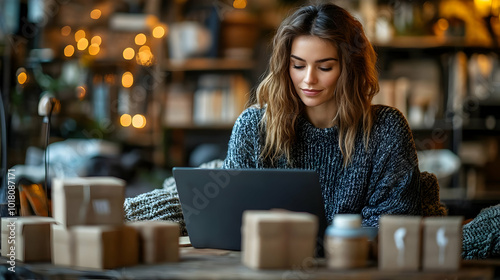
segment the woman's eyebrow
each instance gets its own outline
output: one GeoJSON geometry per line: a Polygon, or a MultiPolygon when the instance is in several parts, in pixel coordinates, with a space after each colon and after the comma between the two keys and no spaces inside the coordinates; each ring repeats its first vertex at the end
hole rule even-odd
{"type": "MultiPolygon", "coordinates": [[[[330,58],[319,59],[321,60],[316,60],[315,63],[320,63],[332,60],[337,61],[339,60],[337,58],[329,57],[330,58]]],[[[305,61],[305,60],[299,57],[292,54],[291,57],[292,58],[293,58],[297,60],[306,62],[305,61]]]]}

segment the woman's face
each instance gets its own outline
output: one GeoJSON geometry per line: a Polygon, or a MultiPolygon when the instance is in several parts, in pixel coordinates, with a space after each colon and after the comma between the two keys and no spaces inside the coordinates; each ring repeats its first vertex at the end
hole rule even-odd
{"type": "Polygon", "coordinates": [[[338,79],[340,75],[340,67],[337,47],[330,42],[315,36],[308,36],[304,35],[296,37],[292,43],[289,72],[295,89],[300,98],[305,105],[307,111],[320,109],[326,112],[335,112],[335,105],[333,97],[338,79]]]}

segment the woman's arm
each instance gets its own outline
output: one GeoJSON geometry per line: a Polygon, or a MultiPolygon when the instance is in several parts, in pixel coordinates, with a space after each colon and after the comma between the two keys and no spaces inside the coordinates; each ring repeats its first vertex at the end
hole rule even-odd
{"type": "Polygon", "coordinates": [[[373,160],[373,167],[368,190],[368,195],[366,205],[362,210],[363,222],[364,226],[378,226],[378,221],[381,215],[385,214],[402,215],[421,215],[422,208],[421,203],[420,174],[415,144],[412,133],[404,116],[396,108],[384,107],[381,111],[376,122],[370,143],[370,149],[374,149],[373,160]]]}

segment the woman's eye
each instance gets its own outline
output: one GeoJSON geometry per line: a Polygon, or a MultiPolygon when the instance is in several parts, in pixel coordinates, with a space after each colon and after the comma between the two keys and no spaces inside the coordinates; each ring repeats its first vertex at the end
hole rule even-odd
{"type": "Polygon", "coordinates": [[[332,70],[332,67],[322,67],[318,68],[322,71],[326,71],[325,72],[332,70]]]}
{"type": "Polygon", "coordinates": [[[293,65],[293,68],[296,69],[302,69],[306,66],[297,65],[293,65]]]}

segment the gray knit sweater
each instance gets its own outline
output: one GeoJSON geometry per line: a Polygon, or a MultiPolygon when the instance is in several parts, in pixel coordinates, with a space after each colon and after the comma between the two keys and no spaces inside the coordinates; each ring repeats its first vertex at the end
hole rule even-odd
{"type": "Polygon", "coordinates": [[[300,116],[296,128],[296,139],[292,149],[292,165],[288,164],[286,158],[282,158],[273,166],[260,157],[264,137],[259,125],[265,109],[249,108],[242,113],[234,125],[227,155],[223,165],[224,168],[294,168],[315,170],[319,175],[328,223],[332,221],[333,215],[339,213],[362,213],[364,226],[378,226],[378,221],[381,214],[421,215],[420,175],[415,145],[411,131],[405,118],[397,109],[388,106],[374,105],[375,119],[368,147],[365,150],[362,134],[358,133],[355,143],[355,149],[352,161],[345,169],[343,165],[343,158],[338,144],[339,138],[338,128],[317,128],[300,116]]]}

